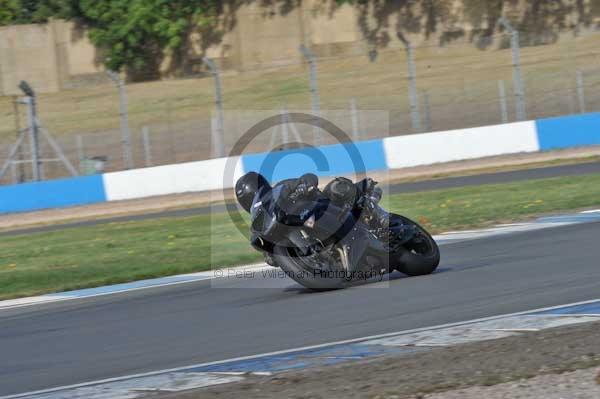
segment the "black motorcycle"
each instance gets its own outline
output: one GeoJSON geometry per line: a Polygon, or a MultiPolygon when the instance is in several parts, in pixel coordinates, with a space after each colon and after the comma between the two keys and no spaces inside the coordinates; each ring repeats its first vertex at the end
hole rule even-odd
{"type": "Polygon", "coordinates": [[[367,179],[366,189],[350,204],[337,204],[321,192],[310,200],[290,192],[285,185],[279,184],[268,190],[257,192],[254,197],[250,211],[251,219],[251,245],[266,255],[267,263],[280,268],[291,278],[305,287],[316,290],[323,290],[343,288],[360,280],[380,279],[386,274],[396,270],[410,276],[428,275],[436,269],[440,261],[439,247],[429,233],[417,223],[401,215],[388,213],[378,205],[383,192],[372,179],[367,179]]]}

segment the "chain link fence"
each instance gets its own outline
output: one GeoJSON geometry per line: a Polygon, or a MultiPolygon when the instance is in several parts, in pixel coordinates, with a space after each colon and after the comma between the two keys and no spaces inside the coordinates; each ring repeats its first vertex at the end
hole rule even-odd
{"type": "MultiPolygon", "coordinates": [[[[513,35],[509,31],[487,37],[465,38],[444,44],[413,46],[406,40],[375,51],[366,41],[332,50],[308,49],[313,59],[306,57],[302,62],[281,60],[276,67],[257,66],[238,73],[228,71],[218,72],[222,84],[223,126],[219,126],[215,100],[215,76],[208,73],[198,78],[127,85],[127,123],[132,166],[136,168],[208,159],[222,153],[226,155],[255,119],[244,117],[244,110],[267,110],[280,115],[294,111],[315,112],[337,124],[354,140],[367,140],[381,137],[386,132],[397,135],[457,129],[587,112],[600,111],[600,33],[593,31],[564,35],[553,41],[532,38],[532,33],[520,32],[517,50],[513,35]],[[516,72],[523,86],[523,105],[519,103],[516,72]],[[386,115],[379,117],[372,110],[381,110],[386,115]]],[[[82,175],[127,169],[126,151],[119,105],[119,93],[113,84],[90,89],[76,89],[52,95],[39,95],[40,122],[55,138],[66,156],[82,175]]],[[[294,146],[300,142],[312,144],[333,144],[333,138],[318,134],[309,126],[287,126],[266,132],[246,149],[251,152],[267,151],[278,146],[294,146]]],[[[0,98],[0,163],[4,163],[19,130],[27,128],[24,106],[14,104],[15,98],[0,98]]],[[[18,152],[0,182],[6,184],[32,180],[31,155],[26,144],[18,152]]],[[[49,161],[43,163],[43,177],[47,179],[69,176],[46,141],[40,144],[40,157],[49,161]]]]}

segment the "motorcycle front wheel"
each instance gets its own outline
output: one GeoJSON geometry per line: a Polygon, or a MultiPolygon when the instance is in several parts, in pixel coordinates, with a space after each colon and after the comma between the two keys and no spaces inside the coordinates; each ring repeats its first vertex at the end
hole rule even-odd
{"type": "Polygon", "coordinates": [[[347,275],[340,264],[332,264],[317,256],[303,256],[299,253],[298,249],[289,242],[285,241],[277,244],[274,248],[273,253],[273,257],[274,263],[284,271],[286,275],[301,285],[312,290],[323,291],[344,288],[348,282],[347,275]]]}
{"type": "Polygon", "coordinates": [[[418,276],[431,274],[436,270],[440,262],[440,251],[438,245],[430,234],[421,226],[417,223],[401,215],[393,214],[391,220],[392,224],[391,228],[393,228],[394,219],[398,222],[407,225],[413,225],[417,231],[415,237],[405,244],[403,250],[395,254],[395,269],[409,276],[418,276]]]}

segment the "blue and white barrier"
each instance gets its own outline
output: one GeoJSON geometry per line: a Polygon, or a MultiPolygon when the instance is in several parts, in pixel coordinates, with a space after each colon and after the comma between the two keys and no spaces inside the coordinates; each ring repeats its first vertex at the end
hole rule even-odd
{"type": "Polygon", "coordinates": [[[589,114],[552,118],[539,120],[536,121],[536,131],[538,138],[540,151],[595,145],[600,145],[600,113],[593,113],[589,114]]]}
{"type": "Polygon", "coordinates": [[[231,188],[236,178],[249,171],[259,171],[274,181],[297,176],[309,172],[322,176],[327,176],[379,171],[501,155],[542,151],[600,144],[600,113],[588,114],[432,133],[391,137],[383,139],[310,148],[294,149],[272,153],[248,154],[232,159],[225,158],[131,170],[92,176],[0,187],[0,213],[19,212],[163,195],[231,188]],[[233,179],[226,178],[226,165],[233,165],[233,179]]]}
{"type": "Polygon", "coordinates": [[[389,169],[395,169],[455,161],[480,158],[505,154],[540,151],[534,120],[502,125],[498,125],[414,135],[391,137],[383,139],[386,156],[386,161],[389,169]]]}
{"type": "Polygon", "coordinates": [[[102,175],[88,176],[54,180],[6,186],[0,186],[0,213],[22,212],[35,210],[91,204],[107,201],[103,181],[102,175]]]}
{"type": "MultiPolygon", "coordinates": [[[[232,181],[228,186],[225,177],[225,171],[228,158],[218,158],[209,160],[161,166],[103,174],[103,185],[107,201],[112,201],[191,192],[218,190],[232,187],[232,181]]],[[[233,173],[233,181],[244,174],[242,163],[238,157],[230,164],[235,165],[233,173]]]]}
{"type": "Polygon", "coordinates": [[[341,175],[351,173],[358,173],[388,169],[382,140],[373,140],[353,143],[329,145],[316,148],[302,148],[276,152],[242,155],[242,161],[245,172],[254,171],[262,173],[270,181],[279,181],[284,179],[298,177],[305,173],[313,173],[319,176],[341,175]]]}

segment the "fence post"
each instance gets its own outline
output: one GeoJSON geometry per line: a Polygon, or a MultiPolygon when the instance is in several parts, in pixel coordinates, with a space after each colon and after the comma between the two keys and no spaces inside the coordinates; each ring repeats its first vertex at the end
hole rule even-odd
{"type": "MultiPolygon", "coordinates": [[[[77,171],[68,159],[62,150],[59,144],[53,139],[48,130],[43,127],[40,122],[36,118],[36,122],[40,131],[55,153],[72,176],[79,176],[77,171]]],[[[43,168],[42,171],[43,174],[43,168]]]]}
{"type": "Polygon", "coordinates": [[[414,61],[414,50],[412,45],[404,36],[401,32],[397,32],[398,38],[402,41],[406,48],[407,55],[408,73],[409,98],[412,123],[412,127],[415,132],[421,131],[421,123],[419,107],[419,102],[416,81],[416,69],[414,61]]]}
{"type": "Polygon", "coordinates": [[[149,134],[149,129],[147,126],[143,126],[142,129],[142,138],[144,151],[145,161],[145,166],[147,167],[152,166],[151,147],[150,139],[149,134]]]}
{"type": "Polygon", "coordinates": [[[525,120],[527,117],[525,95],[525,91],[522,78],[520,55],[520,38],[518,30],[515,29],[505,17],[501,17],[499,21],[502,26],[506,29],[511,36],[511,47],[513,66],[513,74],[516,112],[516,119],[519,121],[525,120]]]}
{"type": "Polygon", "coordinates": [[[24,130],[19,136],[16,142],[10,149],[8,157],[0,169],[0,179],[3,178],[6,172],[11,166],[13,159],[20,147],[24,143],[26,135],[24,130]]]}
{"type": "Polygon", "coordinates": [[[224,144],[224,116],[222,96],[222,86],[220,73],[219,69],[212,59],[204,56],[203,62],[208,68],[215,81],[215,102],[217,114],[216,124],[213,128],[213,140],[215,144],[214,149],[216,157],[222,157],[225,155],[224,144]]]}
{"type": "Polygon", "coordinates": [[[120,123],[122,136],[123,154],[125,169],[133,169],[133,158],[132,154],[130,133],[128,119],[128,108],[125,85],[118,72],[108,70],[107,74],[115,84],[119,92],[120,114],[120,123]]]}
{"type": "Polygon", "coordinates": [[[585,97],[584,80],[583,74],[581,71],[577,71],[577,88],[579,103],[579,110],[581,114],[586,113],[586,101],[585,97]]]}
{"type": "Polygon", "coordinates": [[[41,178],[41,163],[39,157],[39,131],[36,122],[36,116],[35,97],[31,96],[27,96],[25,99],[25,103],[27,106],[27,112],[28,126],[30,149],[31,149],[32,175],[34,181],[39,181],[41,178]]]}
{"type": "Polygon", "coordinates": [[[23,99],[23,103],[27,105],[28,130],[31,154],[32,170],[32,176],[34,181],[38,181],[42,178],[41,163],[39,156],[39,127],[37,121],[37,109],[36,94],[32,87],[25,81],[20,81],[18,88],[27,96],[23,99]]]}
{"type": "Polygon", "coordinates": [[[12,181],[13,184],[17,184],[18,182],[17,173],[14,161],[10,161],[10,167],[11,171],[12,181]]]}
{"type": "MultiPolygon", "coordinates": [[[[19,105],[19,98],[15,95],[13,98],[13,107],[15,128],[16,136],[17,141],[22,132],[19,105]]],[[[25,174],[24,165],[22,162],[18,162],[17,169],[18,167],[17,183],[23,183],[25,180],[25,174]]],[[[23,154],[22,149],[20,146],[18,152],[16,155],[18,161],[23,161],[23,154]]]]}
{"type": "Polygon", "coordinates": [[[504,80],[499,80],[498,82],[499,100],[500,104],[501,122],[504,123],[508,123],[508,111],[506,95],[505,86],[504,80]]]}
{"type": "MultiPolygon", "coordinates": [[[[45,137],[52,149],[63,163],[67,170],[74,176],[78,175],[77,171],[66,157],[58,144],[49,133],[42,125],[37,117],[36,102],[36,94],[32,87],[25,81],[21,81],[18,87],[22,90],[25,96],[18,102],[27,105],[27,109],[28,127],[20,131],[16,142],[11,148],[8,157],[0,169],[0,180],[4,175],[15,162],[14,158],[20,150],[27,136],[29,136],[31,151],[32,174],[34,181],[44,180],[43,160],[39,157],[39,134],[45,137]]],[[[19,158],[19,165],[22,163],[19,158]]]]}
{"type": "Polygon", "coordinates": [[[213,147],[213,155],[216,159],[224,156],[224,148],[222,132],[219,127],[219,123],[216,117],[211,117],[211,132],[213,147]]]}
{"type": "MultiPolygon", "coordinates": [[[[319,117],[320,115],[320,105],[319,94],[318,90],[316,57],[314,55],[307,47],[302,44],[299,48],[300,51],[305,58],[309,64],[310,74],[310,84],[311,100],[312,112],[314,116],[319,117]]],[[[313,129],[314,141],[314,145],[317,146],[321,144],[321,134],[319,126],[314,126],[313,129]]]]}
{"type": "Polygon", "coordinates": [[[424,91],[423,95],[424,97],[423,101],[424,103],[424,130],[427,132],[431,132],[432,128],[431,123],[431,119],[430,100],[428,91],[424,91]]]}

